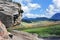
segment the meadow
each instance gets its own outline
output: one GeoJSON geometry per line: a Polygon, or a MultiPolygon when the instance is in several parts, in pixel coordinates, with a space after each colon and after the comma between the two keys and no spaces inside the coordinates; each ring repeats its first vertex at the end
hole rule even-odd
{"type": "Polygon", "coordinates": [[[56,35],[59,36],[60,34],[60,22],[54,22],[44,21],[40,21],[42,22],[33,23],[35,22],[31,23],[24,23],[26,22],[21,23],[21,25],[15,27],[12,29],[17,30],[27,32],[34,34],[38,34],[39,37],[44,37],[53,36],[51,35],[56,36],[56,35]]]}
{"type": "Polygon", "coordinates": [[[40,27],[36,28],[31,28],[21,30],[27,32],[31,33],[35,33],[42,37],[47,37],[52,35],[56,36],[54,35],[60,35],[60,25],[55,25],[53,26],[46,27],[42,27],[38,28],[40,27]]]}

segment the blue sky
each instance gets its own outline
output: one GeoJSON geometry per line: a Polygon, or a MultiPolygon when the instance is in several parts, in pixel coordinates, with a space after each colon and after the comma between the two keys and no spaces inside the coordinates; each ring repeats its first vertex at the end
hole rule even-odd
{"type": "Polygon", "coordinates": [[[33,18],[40,17],[45,17],[49,18],[53,16],[55,13],[60,12],[60,0],[12,0],[19,3],[22,5],[22,9],[24,10],[23,17],[33,18]]]}

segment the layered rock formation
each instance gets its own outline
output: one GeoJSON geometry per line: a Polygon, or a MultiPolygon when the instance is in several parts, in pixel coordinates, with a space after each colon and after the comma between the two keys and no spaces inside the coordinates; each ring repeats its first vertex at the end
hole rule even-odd
{"type": "Polygon", "coordinates": [[[6,27],[11,27],[9,26],[15,25],[21,22],[21,16],[22,14],[20,13],[24,13],[23,12],[21,8],[21,5],[19,3],[11,2],[11,0],[0,0],[0,40],[39,40],[37,36],[31,34],[26,32],[18,31],[15,30],[11,32],[11,33],[7,31],[6,27]]]}
{"type": "Polygon", "coordinates": [[[6,27],[10,27],[17,24],[21,22],[21,16],[22,14],[20,13],[24,13],[23,12],[21,8],[21,4],[13,2],[10,1],[12,0],[0,0],[0,20],[4,23],[6,27]]]}
{"type": "Polygon", "coordinates": [[[6,30],[8,29],[6,29],[4,24],[0,21],[0,40],[39,40],[39,38],[35,35],[30,34],[30,33],[19,31],[13,30],[11,33],[6,30]]]}
{"type": "Polygon", "coordinates": [[[8,40],[9,38],[9,33],[5,27],[5,26],[0,20],[0,40],[8,40]]]}

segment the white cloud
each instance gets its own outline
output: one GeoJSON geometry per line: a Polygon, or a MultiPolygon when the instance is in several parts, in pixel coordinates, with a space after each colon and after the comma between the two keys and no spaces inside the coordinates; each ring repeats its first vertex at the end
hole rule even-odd
{"type": "Polygon", "coordinates": [[[48,9],[51,11],[55,10],[54,9],[54,5],[49,5],[48,9]]]}
{"type": "Polygon", "coordinates": [[[32,11],[30,10],[35,10],[39,8],[42,8],[40,7],[42,6],[37,3],[32,3],[32,0],[17,0],[19,1],[15,0],[13,0],[22,4],[22,8],[24,11],[23,17],[24,16],[26,16],[30,18],[31,17],[35,17],[34,18],[39,16],[40,17],[48,17],[48,18],[52,17],[55,13],[60,12],[60,0],[52,0],[53,4],[50,4],[48,8],[46,10],[45,14],[40,15],[29,13],[32,11]],[[25,3],[26,1],[27,5],[23,4],[24,1],[25,3]],[[35,15],[36,16],[34,16],[34,15],[35,15]]]}
{"type": "Polygon", "coordinates": [[[29,7],[27,6],[22,6],[23,11],[27,13],[30,11],[29,7]]]}
{"type": "Polygon", "coordinates": [[[41,16],[37,14],[27,13],[23,15],[23,17],[34,18],[41,16]]]}
{"type": "Polygon", "coordinates": [[[23,2],[21,2],[22,6],[22,8],[24,11],[23,17],[28,16],[26,17],[33,18],[38,17],[38,15],[31,13],[31,10],[35,10],[39,8],[42,8],[40,7],[42,6],[37,3],[32,3],[31,4],[32,0],[24,0],[24,2],[27,2],[27,5],[24,5],[23,2]]]}
{"type": "Polygon", "coordinates": [[[60,12],[60,0],[52,0],[53,4],[50,4],[48,8],[46,10],[45,16],[49,18],[53,16],[55,14],[59,12],[60,12]]]}
{"type": "Polygon", "coordinates": [[[28,3],[28,5],[26,6],[22,6],[22,10],[23,9],[25,13],[30,13],[31,10],[35,10],[39,8],[41,8],[39,4],[28,3]]]}
{"type": "Polygon", "coordinates": [[[30,18],[32,17],[36,18],[34,17],[39,17],[37,16],[42,17],[48,17],[48,18],[52,17],[55,13],[60,12],[60,0],[52,0],[53,4],[50,4],[48,8],[46,9],[46,13],[41,15],[33,14],[31,13],[30,15],[30,11],[33,10],[38,9],[36,8],[41,8],[41,5],[35,3],[31,3],[32,0],[25,0],[27,3],[28,4],[24,6],[23,4],[23,7],[22,7],[26,14],[23,14],[26,16],[30,18]],[[35,15],[36,16],[34,16],[34,15],[35,15]]]}
{"type": "Polygon", "coordinates": [[[32,0],[20,0],[16,1],[18,0],[14,0],[12,1],[19,2],[22,6],[22,8],[24,11],[23,17],[28,16],[26,17],[33,18],[40,16],[39,15],[31,13],[31,10],[35,10],[42,7],[41,6],[41,5],[37,3],[32,3],[32,0]],[[26,5],[24,4],[23,3],[23,2],[28,3],[26,5]]]}
{"type": "Polygon", "coordinates": [[[33,9],[36,10],[34,9],[40,8],[42,7],[38,4],[34,3],[29,3],[28,6],[33,9]]]}
{"type": "Polygon", "coordinates": [[[26,17],[31,18],[42,17],[47,17],[45,15],[37,14],[27,13],[25,14],[24,14],[22,18],[26,17]]]}
{"type": "Polygon", "coordinates": [[[45,14],[47,18],[48,16],[48,18],[54,15],[55,14],[54,9],[55,11],[54,5],[49,5],[48,9],[46,9],[46,13],[45,14]]]}
{"type": "Polygon", "coordinates": [[[56,7],[56,8],[60,8],[60,0],[53,0],[53,2],[56,7]]]}

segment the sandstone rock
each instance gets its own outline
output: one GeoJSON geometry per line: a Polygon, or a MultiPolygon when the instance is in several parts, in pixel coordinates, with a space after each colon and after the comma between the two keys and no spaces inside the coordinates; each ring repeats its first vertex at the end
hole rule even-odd
{"type": "Polygon", "coordinates": [[[9,38],[8,37],[9,34],[6,28],[5,29],[5,25],[0,21],[0,40],[4,40],[9,38]]]}
{"type": "Polygon", "coordinates": [[[40,39],[36,36],[26,32],[14,30],[10,33],[11,32],[8,32],[4,24],[0,21],[0,40],[38,40],[40,39]]]}
{"type": "Polygon", "coordinates": [[[3,37],[8,35],[7,29],[6,29],[4,24],[0,21],[0,36],[2,36],[3,37]]]}
{"type": "Polygon", "coordinates": [[[12,34],[14,34],[14,35],[19,37],[22,38],[22,40],[38,40],[40,39],[36,36],[26,32],[14,30],[13,29],[12,34]]]}
{"type": "Polygon", "coordinates": [[[35,35],[30,34],[30,33],[19,31],[13,30],[11,33],[7,31],[6,27],[8,27],[15,24],[15,25],[20,22],[21,22],[21,15],[23,14],[20,14],[24,11],[20,11],[23,9],[21,9],[21,5],[17,3],[14,3],[8,0],[9,1],[5,0],[0,0],[0,40],[39,40],[39,38],[35,35]]]}
{"type": "Polygon", "coordinates": [[[5,40],[1,37],[0,35],[0,40],[5,40]]]}
{"type": "Polygon", "coordinates": [[[6,27],[10,27],[14,25],[15,23],[15,25],[19,23],[21,23],[21,19],[22,15],[21,17],[22,14],[21,13],[23,12],[21,8],[21,4],[13,2],[10,2],[10,0],[0,0],[0,20],[3,22],[6,27]]]}

